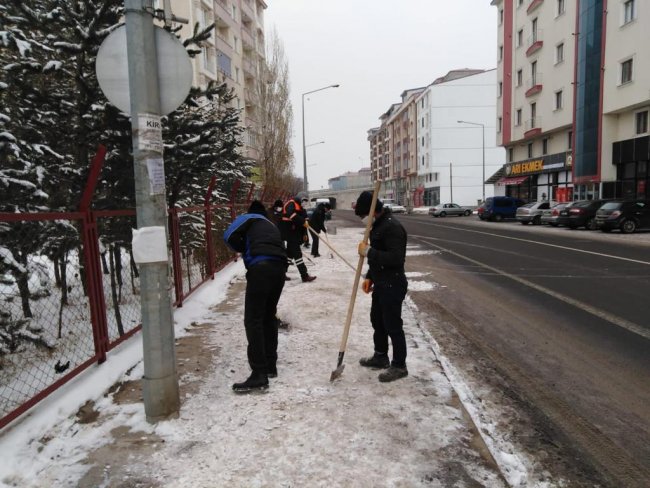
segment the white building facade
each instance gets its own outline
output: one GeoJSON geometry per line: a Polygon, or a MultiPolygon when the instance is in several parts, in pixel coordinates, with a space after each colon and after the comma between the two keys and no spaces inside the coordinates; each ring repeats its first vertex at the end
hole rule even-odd
{"type": "Polygon", "coordinates": [[[505,163],[505,150],[496,144],[496,112],[497,70],[455,70],[433,82],[416,98],[417,112],[417,161],[418,191],[421,195],[420,205],[430,206],[453,201],[461,205],[475,205],[484,198],[493,195],[494,186],[483,184],[485,180],[505,163]]]}

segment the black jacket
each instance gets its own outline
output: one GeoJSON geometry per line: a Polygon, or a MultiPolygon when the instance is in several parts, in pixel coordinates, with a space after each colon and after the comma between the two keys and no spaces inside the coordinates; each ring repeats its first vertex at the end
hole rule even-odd
{"type": "Polygon", "coordinates": [[[265,260],[275,260],[280,261],[286,264],[286,250],[278,228],[271,222],[265,218],[255,214],[244,214],[236,219],[226,231],[224,238],[227,244],[234,250],[242,254],[243,259],[247,268],[252,265],[265,260]]]}
{"type": "Polygon", "coordinates": [[[299,235],[302,235],[304,230],[304,224],[307,218],[306,212],[298,202],[294,198],[285,203],[283,210],[281,229],[283,232],[283,236],[289,235],[291,232],[295,232],[299,235]]]}
{"type": "Polygon", "coordinates": [[[317,233],[322,231],[326,233],[327,231],[325,227],[325,218],[326,212],[325,205],[321,203],[317,205],[316,209],[313,211],[312,215],[309,219],[309,224],[317,233]]]}
{"type": "Polygon", "coordinates": [[[407,233],[401,224],[388,209],[384,209],[381,215],[375,220],[370,233],[370,247],[367,257],[369,268],[366,277],[376,283],[387,283],[397,280],[402,281],[406,279],[404,270],[407,239],[407,233]]]}

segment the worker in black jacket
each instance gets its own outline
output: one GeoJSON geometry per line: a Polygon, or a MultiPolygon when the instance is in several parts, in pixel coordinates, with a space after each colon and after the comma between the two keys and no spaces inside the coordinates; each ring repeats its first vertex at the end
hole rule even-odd
{"type": "MultiPolygon", "coordinates": [[[[327,234],[327,230],[325,226],[325,220],[327,212],[331,209],[331,205],[328,203],[319,203],[309,219],[309,225],[316,233],[320,234],[321,231],[327,234]]],[[[320,257],[319,250],[319,238],[317,234],[312,233],[312,238],[313,242],[311,248],[311,254],[315,257],[320,257]]]]}
{"type": "Polygon", "coordinates": [[[248,344],[247,352],[249,364],[252,372],[249,378],[243,382],[233,384],[233,390],[239,393],[268,388],[268,378],[277,376],[278,321],[276,317],[277,304],[283,289],[287,264],[287,254],[278,227],[266,218],[266,212],[263,204],[257,200],[252,202],[247,213],[238,217],[229,227],[224,234],[224,240],[230,248],[242,254],[244,264],[247,270],[246,276],[247,282],[245,300],[244,322],[248,344]]]}
{"type": "Polygon", "coordinates": [[[303,207],[308,201],[307,196],[305,192],[299,192],[295,197],[287,201],[283,207],[282,222],[281,226],[283,239],[287,242],[287,256],[294,261],[300,273],[303,282],[309,282],[315,280],[316,276],[310,276],[304,263],[302,253],[300,247],[306,229],[307,215],[303,207]]]}
{"type": "MultiPolygon", "coordinates": [[[[407,349],[401,314],[402,306],[407,290],[407,281],[404,268],[406,255],[407,233],[400,223],[387,208],[383,208],[382,201],[377,201],[375,215],[368,217],[374,219],[370,235],[370,245],[360,241],[358,248],[359,255],[367,257],[369,268],[362,286],[365,293],[373,292],[370,317],[374,333],[374,355],[360,360],[362,366],[377,369],[387,369],[378,376],[380,382],[389,382],[408,376],[406,364],[407,349]],[[391,362],[388,355],[389,336],[393,347],[393,357],[391,362]]],[[[369,214],[373,193],[365,191],[358,197],[355,208],[355,214],[363,218],[369,214]]]]}

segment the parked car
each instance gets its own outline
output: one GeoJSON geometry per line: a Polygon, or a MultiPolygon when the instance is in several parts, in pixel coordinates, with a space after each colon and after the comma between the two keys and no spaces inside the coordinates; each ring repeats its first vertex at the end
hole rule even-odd
{"type": "Polygon", "coordinates": [[[453,203],[447,203],[443,204],[440,204],[434,207],[429,208],[428,214],[435,217],[445,217],[449,215],[463,216],[467,216],[471,215],[472,211],[457,204],[453,203]]]}
{"type": "Polygon", "coordinates": [[[522,224],[527,226],[530,222],[534,225],[540,225],[543,211],[549,209],[556,202],[548,201],[537,201],[539,202],[534,202],[523,205],[516,210],[516,219],[522,224]]]}
{"type": "Polygon", "coordinates": [[[384,203],[383,207],[390,209],[392,213],[406,213],[406,209],[404,206],[394,203],[384,203]]]}
{"type": "Polygon", "coordinates": [[[587,200],[575,201],[570,205],[561,210],[558,220],[558,224],[573,229],[580,227],[584,227],[589,230],[596,230],[598,229],[595,217],[597,211],[607,200],[598,199],[596,200],[587,200]]]}
{"type": "Polygon", "coordinates": [[[560,212],[570,203],[558,203],[548,209],[543,210],[541,218],[541,223],[550,225],[554,227],[558,227],[558,220],[560,212]]]}
{"type": "Polygon", "coordinates": [[[640,199],[635,200],[607,202],[596,212],[596,222],[601,231],[605,232],[609,232],[614,229],[619,229],[623,233],[632,233],[638,229],[650,229],[650,200],[640,199]]]}
{"type": "Polygon", "coordinates": [[[496,196],[494,197],[488,197],[482,205],[478,209],[478,215],[481,220],[489,220],[500,221],[506,218],[514,218],[516,215],[516,210],[527,202],[517,198],[502,196],[496,196]]]}

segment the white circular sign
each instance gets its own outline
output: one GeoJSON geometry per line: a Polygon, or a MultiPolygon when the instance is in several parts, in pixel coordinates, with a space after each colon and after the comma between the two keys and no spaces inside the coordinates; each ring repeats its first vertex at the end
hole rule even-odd
{"type": "MultiPolygon", "coordinates": [[[[155,33],[160,97],[161,115],[165,115],[173,111],[181,105],[189,93],[192,83],[192,67],[190,58],[182,44],[174,35],[159,27],[155,27],[155,33]]],[[[96,72],[99,84],[103,92],[110,102],[123,112],[130,114],[130,101],[126,30],[126,26],[121,26],[111,33],[102,43],[99,49],[96,62],[96,72]]]]}

